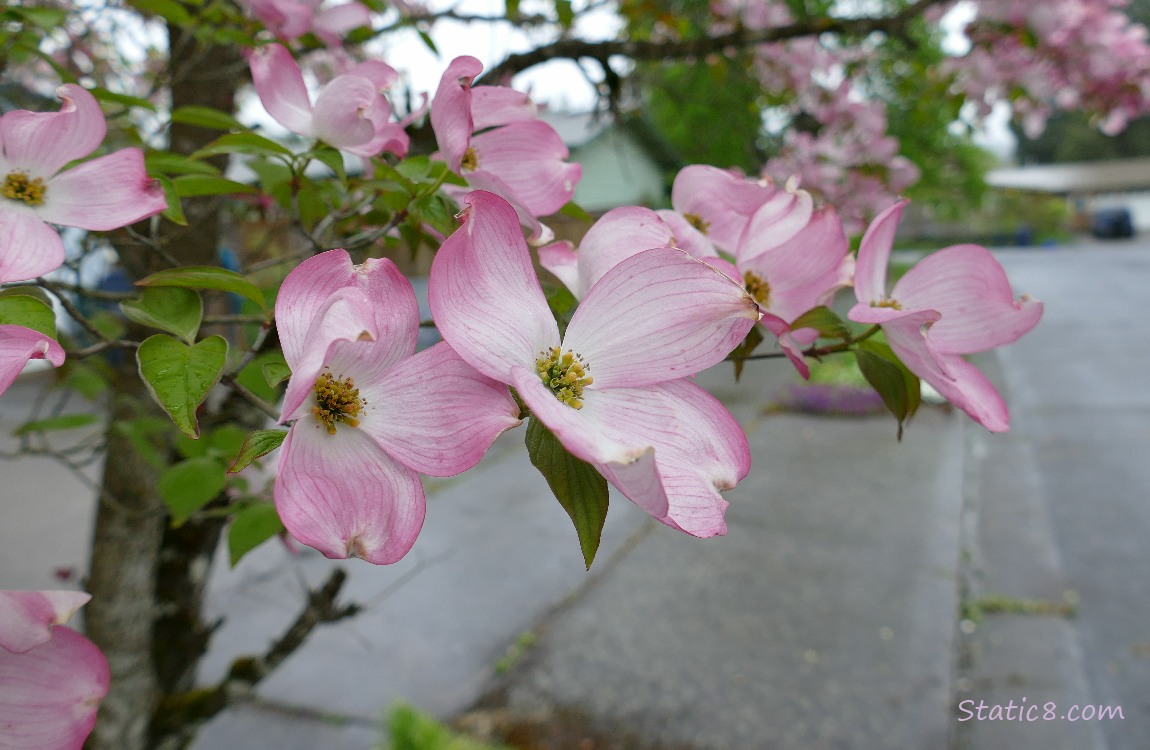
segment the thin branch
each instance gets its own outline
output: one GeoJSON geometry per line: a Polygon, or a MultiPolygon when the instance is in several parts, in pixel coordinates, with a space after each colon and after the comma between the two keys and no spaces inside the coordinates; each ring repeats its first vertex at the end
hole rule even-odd
{"type": "Polygon", "coordinates": [[[239,397],[243,399],[269,417],[278,422],[280,418],[280,414],[276,410],[274,405],[270,404],[242,385],[236,379],[235,374],[226,374],[221,377],[221,381],[239,397]]]}
{"type": "Polygon", "coordinates": [[[609,57],[616,55],[639,61],[660,61],[699,58],[729,50],[743,49],[769,43],[830,33],[859,36],[881,31],[891,36],[900,34],[908,23],[919,16],[929,7],[942,4],[950,0],[918,0],[892,16],[857,18],[840,18],[818,17],[782,26],[763,29],[740,28],[728,33],[712,37],[674,41],[632,40],[628,39],[591,42],[573,38],[564,38],[527,52],[509,55],[505,60],[482,75],[484,82],[501,82],[522,71],[551,60],[592,58],[605,64],[609,57]]]}

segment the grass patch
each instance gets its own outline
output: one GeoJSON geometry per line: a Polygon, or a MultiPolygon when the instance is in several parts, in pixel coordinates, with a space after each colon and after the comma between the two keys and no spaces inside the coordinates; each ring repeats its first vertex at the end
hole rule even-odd
{"type": "Polygon", "coordinates": [[[387,742],[378,750],[513,750],[503,745],[492,745],[478,741],[454,731],[433,717],[405,704],[398,704],[389,711],[387,719],[387,742]]]}

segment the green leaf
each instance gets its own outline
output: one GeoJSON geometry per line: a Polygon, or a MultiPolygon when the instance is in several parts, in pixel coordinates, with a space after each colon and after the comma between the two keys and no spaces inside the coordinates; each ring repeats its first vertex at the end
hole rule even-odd
{"type": "Polygon", "coordinates": [[[870,340],[859,343],[856,358],[858,366],[863,375],[879,394],[887,408],[898,419],[898,437],[901,441],[904,422],[912,417],[919,407],[921,399],[921,391],[919,379],[910,372],[887,345],[875,341],[870,340]]]}
{"type": "Polygon", "coordinates": [[[150,417],[146,416],[128,420],[122,420],[114,423],[112,429],[117,433],[127,438],[141,458],[153,468],[158,471],[164,468],[166,464],[165,454],[157,446],[165,445],[164,437],[170,428],[167,421],[159,417],[150,417]]]}
{"type": "Polygon", "coordinates": [[[291,156],[292,152],[285,147],[271,140],[253,133],[248,132],[228,134],[222,136],[193,154],[193,158],[200,158],[220,154],[241,153],[264,156],[291,156]]]}
{"type": "Polygon", "coordinates": [[[571,0],[555,0],[555,7],[559,23],[565,28],[570,28],[574,21],[574,13],[571,0]]]}
{"type": "Polygon", "coordinates": [[[840,317],[826,306],[821,306],[812,309],[797,318],[791,325],[791,330],[798,330],[804,328],[813,328],[817,330],[820,337],[847,340],[851,338],[851,330],[840,317]]]}
{"type": "Polygon", "coordinates": [[[243,556],[269,539],[285,530],[273,503],[259,503],[246,506],[238,512],[228,530],[228,542],[231,564],[233,568],[243,556]]]}
{"type": "Polygon", "coordinates": [[[196,512],[214,499],[225,488],[226,480],[223,466],[217,459],[209,457],[196,457],[179,462],[169,467],[160,475],[157,486],[160,495],[172,514],[173,525],[180,525],[196,512]]]}
{"type": "Polygon", "coordinates": [[[311,153],[311,156],[325,165],[341,180],[346,180],[346,174],[343,157],[339,151],[333,148],[327,147],[320,148],[311,153]]]}
{"type": "Polygon", "coordinates": [[[160,175],[150,175],[159,182],[164,191],[168,206],[162,213],[163,217],[180,226],[187,226],[188,222],[182,208],[177,190],[172,180],[166,176],[160,175]]]}
{"type": "Polygon", "coordinates": [[[590,223],[594,221],[594,217],[583,208],[573,201],[564,205],[557,213],[580,221],[590,223]]]}
{"type": "Polygon", "coordinates": [[[32,433],[72,429],[88,426],[101,421],[102,417],[97,414],[70,414],[28,422],[22,425],[12,433],[16,436],[21,436],[32,433]]]}
{"type": "Polygon", "coordinates": [[[428,33],[422,29],[417,29],[417,32],[425,45],[434,55],[438,56],[439,52],[437,47],[428,33]]]}
{"type": "Polygon", "coordinates": [[[188,174],[200,174],[219,175],[219,170],[209,162],[191,159],[183,155],[160,151],[152,151],[145,156],[145,165],[149,175],[188,174]]]}
{"type": "Polygon", "coordinates": [[[222,375],[227,353],[227,341],[219,335],[211,336],[191,346],[164,334],[156,334],[143,341],[136,352],[140,374],[154,398],[169,415],[180,430],[189,437],[198,438],[199,432],[195,412],[222,375]]]}
{"type": "Polygon", "coordinates": [[[158,272],[136,282],[137,286],[152,287],[180,287],[194,289],[210,289],[237,294],[259,305],[262,310],[267,311],[267,303],[262,292],[259,288],[239,274],[229,270],[213,266],[188,266],[158,272]]]}
{"type": "Polygon", "coordinates": [[[262,364],[262,372],[269,387],[273,388],[291,376],[291,371],[286,362],[272,361],[262,364]]]}
{"type": "Polygon", "coordinates": [[[138,300],[128,300],[120,303],[121,310],[128,319],[141,325],[156,328],[177,335],[189,344],[193,344],[202,319],[203,305],[199,294],[189,289],[177,287],[150,287],[143,290],[142,297],[138,300]]]}
{"type": "Polygon", "coordinates": [[[19,325],[37,331],[53,338],[57,335],[55,313],[46,294],[37,287],[21,286],[7,289],[0,293],[0,324],[19,325]]]}
{"type": "Polygon", "coordinates": [[[754,325],[745,338],[731,353],[728,358],[733,361],[736,382],[739,380],[746,360],[761,343],[764,339],[760,330],[760,326],[754,325]]]}
{"type": "Polygon", "coordinates": [[[279,447],[287,436],[288,432],[283,430],[257,430],[248,434],[241,447],[237,456],[228,469],[228,473],[238,473],[248,466],[252,461],[269,453],[279,447]]]}
{"type": "Polygon", "coordinates": [[[98,101],[115,103],[130,107],[139,107],[154,112],[156,111],[156,106],[146,99],[116,92],[100,87],[93,87],[88,90],[98,101]]]}
{"type": "Polygon", "coordinates": [[[182,198],[212,195],[224,195],[259,192],[254,186],[213,175],[201,174],[185,174],[175,177],[172,181],[176,189],[177,195],[182,198]]]}
{"type": "Polygon", "coordinates": [[[248,130],[248,128],[238,121],[230,114],[211,107],[190,105],[180,107],[173,111],[171,117],[171,122],[191,125],[210,129],[227,131],[232,130],[248,130]]]}
{"type": "Polygon", "coordinates": [[[21,16],[27,22],[46,30],[55,30],[63,25],[67,15],[67,11],[63,9],[51,8],[25,7],[9,5],[5,9],[5,13],[21,16]]]}
{"type": "Polygon", "coordinates": [[[176,0],[130,0],[130,5],[144,13],[156,15],[176,25],[181,26],[191,25],[192,18],[186,9],[176,0]]]}
{"type": "Polygon", "coordinates": [[[531,462],[541,473],[575,526],[586,565],[589,570],[599,546],[608,507],[609,494],[607,482],[594,467],[570,454],[557,438],[536,418],[531,418],[527,431],[526,444],[531,462]]]}

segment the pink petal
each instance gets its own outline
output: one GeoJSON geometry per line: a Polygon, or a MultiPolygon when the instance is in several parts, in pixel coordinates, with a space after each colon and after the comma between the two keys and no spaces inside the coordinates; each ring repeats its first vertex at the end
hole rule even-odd
{"type": "Polygon", "coordinates": [[[52,627],[66,622],[77,610],[92,598],[86,592],[54,590],[50,591],[0,591],[0,648],[16,653],[23,653],[39,645],[47,643],[52,639],[52,627]]]}
{"type": "Polygon", "coordinates": [[[290,131],[306,137],[313,137],[313,108],[300,68],[288,50],[279,44],[269,44],[258,48],[251,53],[249,61],[254,87],[264,107],[273,118],[290,131]]]}
{"type": "Polygon", "coordinates": [[[98,704],[108,692],[110,678],[107,659],[91,641],[66,627],[59,626],[52,629],[51,640],[23,653],[12,653],[0,648],[0,741],[0,745],[7,750],[81,750],[95,723],[98,704]]]}
{"type": "Polygon", "coordinates": [[[721,404],[696,386],[680,380],[647,387],[591,390],[584,392],[583,408],[576,410],[558,401],[533,372],[517,367],[513,374],[517,392],[535,415],[548,427],[572,454],[591,463],[616,487],[651,516],[672,527],[702,537],[726,532],[722,516],[727,504],[717,492],[732,487],[749,471],[750,453],[742,429],[721,404]]]}
{"type": "Polygon", "coordinates": [[[694,257],[702,259],[718,257],[718,251],[708,238],[678,213],[672,210],[662,209],[655,212],[672,231],[673,239],[668,245],[679,248],[694,257]]]}
{"type": "Polygon", "coordinates": [[[519,423],[519,409],[506,386],[482,375],[460,358],[444,341],[397,364],[378,377],[356,382],[368,404],[360,422],[360,428],[375,439],[393,457],[411,469],[434,476],[452,476],[475,466],[498,435],[519,423]]]}
{"type": "Polygon", "coordinates": [[[802,347],[792,334],[789,323],[783,318],[765,311],[759,323],[775,336],[780,348],[802,378],[810,379],[810,370],[802,352],[802,347]]]}
{"type": "Polygon", "coordinates": [[[331,295],[341,288],[354,287],[363,292],[371,302],[379,340],[393,342],[394,352],[388,355],[392,363],[415,352],[419,318],[418,304],[410,283],[391,260],[383,259],[369,259],[359,266],[353,265],[350,256],[344,249],[333,249],[305,260],[289,273],[279,290],[275,307],[277,328],[286,361],[293,371],[306,354],[306,339],[317,315],[329,302],[331,295]]]}
{"type": "Polygon", "coordinates": [[[573,290],[578,299],[583,298],[593,285],[618,263],[644,250],[673,246],[674,238],[671,228],[652,210],[635,205],[613,209],[604,214],[587,232],[579,243],[578,258],[579,281],[577,290],[573,290]]]}
{"type": "Polygon", "coordinates": [[[928,310],[924,311],[899,312],[882,323],[883,332],[890,347],[911,372],[934,385],[952,380],[952,376],[947,367],[949,360],[938,353],[932,347],[928,333],[930,326],[938,322],[939,314],[935,311],[928,310]]]}
{"type": "Polygon", "coordinates": [[[582,165],[566,162],[570,153],[552,126],[538,120],[522,122],[514,122],[500,128],[475,135],[470,142],[477,156],[477,171],[486,171],[496,175],[510,187],[518,198],[534,216],[545,216],[556,212],[572,199],[575,188],[581,176],[582,165]]]}
{"type": "Polygon", "coordinates": [[[309,29],[314,11],[312,3],[289,0],[246,0],[249,9],[265,27],[279,37],[290,40],[296,39],[306,33],[309,29]]]}
{"type": "Polygon", "coordinates": [[[374,125],[365,115],[383,97],[369,79],[360,76],[345,74],[336,77],[322,88],[317,95],[312,123],[312,134],[317,138],[334,147],[344,149],[361,145],[371,140],[375,134],[374,125]]]}
{"type": "Polygon", "coordinates": [[[575,251],[570,241],[563,240],[553,243],[537,249],[540,265],[560,280],[577,299],[580,295],[580,257],[575,251]]]}
{"type": "Polygon", "coordinates": [[[682,169],[676,177],[672,189],[672,204],[677,212],[684,215],[691,214],[707,223],[706,235],[708,240],[727,252],[734,253],[741,235],[748,221],[758,208],[778,192],[778,188],[745,178],[730,171],[703,165],[691,165],[682,169]]]}
{"type": "MultiPolygon", "coordinates": [[[[392,87],[399,79],[399,74],[393,67],[379,60],[368,60],[353,66],[346,74],[367,78],[375,88],[380,93],[392,87]]],[[[358,6],[362,8],[358,3],[350,3],[343,6],[337,6],[329,10],[351,6],[358,6]]]]}
{"type": "Polygon", "coordinates": [[[441,246],[432,264],[429,288],[429,302],[438,330],[461,357],[485,376],[507,383],[512,367],[531,365],[541,352],[559,344],[558,328],[544,298],[514,209],[497,195],[476,190],[467,196],[462,225],[441,246]]]}
{"type": "Polygon", "coordinates": [[[469,145],[474,128],[471,109],[471,82],[483,69],[482,63],[474,57],[460,56],[453,59],[441,78],[437,91],[432,101],[430,119],[437,143],[449,166],[456,172],[460,171],[461,161],[469,145]]]}
{"type": "Polygon", "coordinates": [[[545,225],[541,223],[510,186],[495,174],[481,170],[466,173],[467,187],[446,185],[442,188],[458,203],[462,205],[469,193],[479,190],[489,192],[505,200],[514,210],[522,227],[528,230],[531,244],[545,244],[554,240],[554,233],[545,225]]]}
{"type": "Polygon", "coordinates": [[[780,190],[756,210],[747,223],[743,234],[740,238],[736,252],[738,263],[749,262],[761,254],[778,247],[791,239],[808,225],[813,213],[813,200],[808,192],[801,190],[780,190]]]}
{"type": "Polygon", "coordinates": [[[327,557],[338,559],[354,556],[375,564],[389,564],[398,561],[409,551],[420,531],[425,515],[424,494],[418,474],[392,459],[370,436],[360,430],[341,424],[332,436],[312,417],[306,416],[294,425],[283,445],[274,491],[277,510],[287,529],[297,540],[320,551],[327,557]]]}
{"type": "Polygon", "coordinates": [[[96,99],[86,90],[76,84],[66,84],[56,88],[56,93],[63,103],[58,113],[39,113],[20,110],[10,112],[0,117],[0,139],[3,145],[4,155],[10,169],[26,171],[30,177],[49,178],[67,163],[88,155],[102,143],[106,132],[105,118],[96,99]]]}
{"type": "Polygon", "coordinates": [[[537,108],[528,95],[507,87],[497,86],[481,86],[471,89],[472,99],[471,108],[474,130],[478,131],[507,124],[511,122],[533,120],[538,118],[537,108]]]}
{"type": "Polygon", "coordinates": [[[37,331],[18,325],[0,325],[0,394],[4,393],[31,359],[48,359],[56,368],[64,363],[65,352],[54,339],[37,331]]]}
{"type": "Polygon", "coordinates": [[[591,289],[573,316],[564,339],[563,349],[571,348],[586,359],[596,389],[645,385],[692,375],[722,360],[743,339],[760,315],[757,307],[742,286],[704,262],[670,247],[641,252],[616,265],[591,289]]]}
{"type": "Polygon", "coordinates": [[[167,207],[167,200],[160,184],[147,175],[142,151],[135,148],[127,148],[80,164],[56,175],[46,186],[44,204],[37,209],[41,218],[52,223],[97,231],[105,231],[122,227],[164,211],[167,207]]]}
{"type": "Polygon", "coordinates": [[[341,45],[343,36],[357,28],[371,26],[371,15],[369,10],[363,5],[357,2],[350,2],[329,7],[319,12],[312,21],[312,30],[325,45],[331,47],[337,47],[341,45]]]}
{"type": "Polygon", "coordinates": [[[65,258],[65,249],[57,232],[40,218],[34,210],[15,205],[9,201],[0,199],[0,283],[30,280],[53,271],[61,265],[65,258]]]}
{"type": "Polygon", "coordinates": [[[906,308],[939,310],[942,317],[930,330],[930,341],[939,352],[954,354],[972,353],[1012,343],[1035,326],[1043,313],[1042,303],[1026,298],[1015,302],[1010,283],[1002,267],[987,249],[975,245],[960,245],[946,248],[926,257],[906,273],[895,286],[891,296],[906,308]]]}
{"type": "Polygon", "coordinates": [[[855,289],[857,301],[872,304],[886,299],[886,283],[890,252],[902,211],[909,201],[903,200],[886,209],[873,220],[864,234],[859,248],[855,273],[855,289]]]}
{"type": "Polygon", "coordinates": [[[951,403],[966,413],[975,421],[991,432],[1003,432],[1009,429],[1010,419],[1008,409],[1002,397],[986,377],[978,369],[958,355],[939,355],[945,362],[946,370],[953,379],[930,377],[924,377],[935,389],[951,403]]]}

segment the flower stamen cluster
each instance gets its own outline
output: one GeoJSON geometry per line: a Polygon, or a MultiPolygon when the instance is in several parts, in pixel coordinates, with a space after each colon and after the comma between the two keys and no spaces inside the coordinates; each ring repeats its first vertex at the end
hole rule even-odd
{"type": "Polygon", "coordinates": [[[351,427],[358,427],[359,423],[358,417],[362,408],[366,405],[366,400],[360,397],[359,389],[355,387],[353,379],[349,377],[337,379],[329,372],[324,372],[317,378],[313,389],[316,405],[312,409],[312,413],[324,427],[329,435],[336,435],[336,424],[342,422],[351,427]]]}
{"type": "Polygon", "coordinates": [[[711,225],[711,223],[703,218],[699,215],[694,213],[686,213],[682,216],[689,224],[703,234],[706,235],[711,225]]]}
{"type": "Polygon", "coordinates": [[[30,179],[27,173],[22,171],[13,171],[6,176],[3,187],[0,191],[6,199],[22,202],[30,206],[35,206],[43,204],[46,190],[45,180],[38,178],[30,179]]]}
{"type": "Polygon", "coordinates": [[[468,146],[461,159],[461,169],[468,171],[474,171],[478,169],[479,165],[479,161],[478,156],[474,148],[468,146]]]}
{"type": "Polygon", "coordinates": [[[542,381],[555,395],[559,401],[575,409],[582,409],[582,404],[583,388],[593,383],[593,378],[588,374],[589,368],[581,356],[570,350],[563,352],[556,346],[547,351],[541,352],[536,361],[536,369],[542,381]]]}
{"type": "Polygon", "coordinates": [[[902,310],[903,308],[901,304],[897,300],[889,298],[884,298],[874,303],[873,302],[872,307],[893,309],[894,310],[902,310]]]}
{"type": "Polygon", "coordinates": [[[746,290],[759,305],[765,307],[769,306],[770,293],[771,291],[770,284],[752,271],[745,271],[743,277],[746,290]]]}

